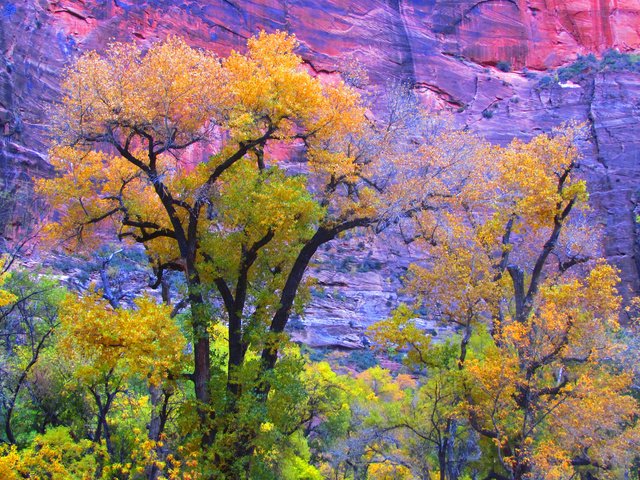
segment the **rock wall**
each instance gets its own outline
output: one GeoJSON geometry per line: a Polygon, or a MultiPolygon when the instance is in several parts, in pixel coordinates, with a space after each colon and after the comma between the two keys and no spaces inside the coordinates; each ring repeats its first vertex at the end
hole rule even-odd
{"type": "MultiPolygon", "coordinates": [[[[572,118],[587,122],[593,136],[583,147],[586,158],[584,170],[592,192],[596,214],[605,231],[605,254],[622,269],[625,292],[640,292],[640,229],[635,220],[638,212],[640,169],[640,74],[629,71],[594,72],[577,82],[540,84],[541,71],[571,63],[579,54],[602,53],[612,47],[628,53],[640,48],[640,0],[325,0],[317,2],[306,0],[2,0],[0,6],[0,180],[4,194],[0,198],[0,228],[8,238],[16,233],[38,208],[27,208],[31,178],[53,173],[46,159],[46,106],[56,99],[62,68],[80,52],[92,49],[102,50],[110,40],[135,40],[145,45],[174,33],[185,37],[192,44],[224,54],[243,46],[247,38],[260,30],[282,29],[295,33],[301,42],[301,55],[318,74],[332,75],[355,60],[368,70],[372,88],[383,88],[390,79],[412,80],[428,107],[454,111],[460,121],[494,142],[504,143],[514,136],[527,137],[572,118]]],[[[308,332],[298,332],[312,344],[358,346],[360,335],[348,336],[373,318],[384,317],[398,298],[389,299],[397,285],[386,283],[390,275],[400,276],[406,258],[385,263],[392,250],[376,244],[354,258],[363,262],[375,255],[383,267],[348,275],[333,271],[330,251],[318,273],[342,307],[333,307],[319,292],[305,319],[323,334],[311,339],[308,332]]]]}

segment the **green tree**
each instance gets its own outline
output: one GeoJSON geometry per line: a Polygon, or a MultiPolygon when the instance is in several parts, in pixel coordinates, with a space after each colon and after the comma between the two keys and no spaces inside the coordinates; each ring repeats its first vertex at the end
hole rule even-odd
{"type": "MultiPolygon", "coordinates": [[[[0,415],[3,425],[4,440],[14,445],[19,439],[13,427],[13,420],[17,411],[21,410],[21,400],[33,387],[31,375],[39,359],[51,344],[54,331],[58,323],[58,305],[64,294],[55,281],[45,278],[34,280],[33,275],[23,271],[17,270],[10,273],[5,272],[0,277],[3,284],[0,294],[0,415]]],[[[43,433],[46,426],[57,421],[53,412],[28,410],[32,418],[24,410],[19,431],[24,434],[32,427],[43,433]]]]}

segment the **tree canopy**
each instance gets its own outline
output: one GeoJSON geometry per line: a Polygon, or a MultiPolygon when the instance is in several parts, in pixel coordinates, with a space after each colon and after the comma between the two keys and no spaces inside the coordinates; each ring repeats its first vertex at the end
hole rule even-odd
{"type": "Polygon", "coordinates": [[[603,260],[597,223],[589,214],[587,185],[579,175],[581,126],[572,124],[504,146],[493,146],[446,116],[425,112],[409,84],[388,84],[385,95],[370,104],[356,87],[337,78],[322,81],[307,69],[292,34],[263,32],[248,40],[246,50],[221,58],[173,36],[144,50],[135,44],[113,43],[104,53],[86,52],[65,71],[60,102],[52,106],[50,158],[59,175],[37,182],[54,211],[45,229],[48,240],[70,252],[96,259],[83,289],[61,288],[59,279],[43,271],[27,274],[8,257],[0,269],[0,478],[190,479],[510,479],[627,478],[638,471],[639,449],[637,349],[627,327],[621,328],[617,270],[603,260]],[[371,235],[387,230],[411,247],[415,261],[406,270],[403,293],[412,298],[366,332],[374,345],[365,352],[323,352],[290,343],[286,328],[292,315],[302,313],[309,297],[314,257],[324,245],[356,229],[371,235]],[[127,281],[119,256],[149,274],[149,284],[125,295],[112,285],[114,278],[127,281]],[[424,328],[425,320],[450,327],[445,339],[424,328]],[[114,241],[119,250],[103,254],[114,241]]]}

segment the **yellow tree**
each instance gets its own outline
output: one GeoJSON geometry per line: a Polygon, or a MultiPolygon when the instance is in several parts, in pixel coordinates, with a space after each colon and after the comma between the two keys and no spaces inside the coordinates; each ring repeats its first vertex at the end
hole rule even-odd
{"type": "MultiPolygon", "coordinates": [[[[213,278],[228,309],[230,363],[241,363],[245,346],[239,322],[245,301],[249,270],[257,258],[258,251],[275,238],[298,247],[298,255],[282,274],[278,312],[274,312],[269,328],[275,335],[282,333],[305,268],[317,247],[342,231],[370,222],[355,210],[333,206],[334,214],[319,221],[317,214],[298,211],[302,218],[287,214],[287,196],[301,195],[302,180],[282,180],[282,184],[253,198],[257,213],[256,224],[240,224],[248,218],[231,218],[241,245],[234,245],[234,252],[216,250],[221,244],[203,239],[217,227],[216,208],[224,209],[216,199],[242,174],[250,175],[256,183],[270,184],[270,165],[279,160],[268,151],[277,144],[305,150],[311,167],[332,191],[361,169],[353,153],[349,153],[349,139],[363,129],[365,117],[357,94],[343,84],[324,85],[301,68],[301,58],[292,53],[297,41],[284,33],[263,34],[249,41],[247,54],[232,53],[226,60],[190,47],[176,37],[151,47],[145,55],[134,45],[113,44],[104,57],[92,52],[80,58],[66,73],[62,101],[54,116],[56,143],[51,150],[51,159],[62,177],[41,182],[41,189],[63,213],[61,221],[50,228],[53,237],[87,242],[100,225],[114,226],[118,236],[145,244],[159,281],[166,270],[184,271],[194,334],[194,381],[197,400],[208,404],[210,376],[209,315],[201,271],[203,263],[211,262],[214,276],[221,271],[220,263],[236,269],[237,285],[230,288],[227,279],[213,278]],[[208,149],[212,157],[196,166],[188,161],[187,151],[195,144],[208,149]],[[300,239],[288,236],[313,219],[315,231],[305,231],[300,239]],[[221,259],[229,255],[236,257],[228,261],[221,259]]],[[[272,344],[263,353],[265,368],[272,368],[278,355],[272,344]]],[[[331,192],[324,197],[331,204],[331,192]]]]}
{"type": "Polygon", "coordinates": [[[490,440],[504,472],[495,473],[511,478],[528,478],[546,470],[550,478],[565,478],[575,473],[575,467],[593,467],[605,471],[628,467],[633,454],[620,455],[621,445],[632,445],[637,435],[632,428],[638,404],[629,394],[630,376],[609,364],[618,346],[611,340],[610,331],[616,327],[618,298],[614,288],[618,280],[614,268],[602,263],[593,268],[586,277],[565,282],[546,282],[540,287],[534,310],[523,324],[508,319],[484,353],[469,360],[465,367],[470,394],[467,400],[472,426],[490,440]]]}
{"type": "MultiPolygon", "coordinates": [[[[255,412],[264,411],[286,326],[308,265],[319,247],[347,230],[370,225],[400,208],[382,209],[386,179],[392,177],[391,169],[380,169],[393,128],[374,135],[358,94],[342,82],[323,83],[309,75],[295,51],[296,39],[284,33],[262,34],[248,41],[247,54],[235,52],[223,59],[188,46],[176,37],[152,46],[145,54],[134,45],[113,44],[103,56],[92,52],[82,57],[66,72],[62,100],[53,114],[55,143],[49,153],[61,176],[40,182],[40,187],[60,213],[59,222],[49,225],[49,234],[72,248],[89,248],[111,231],[121,239],[144,244],[160,285],[167,270],[183,272],[193,338],[194,370],[186,376],[193,381],[204,444],[210,445],[234,436],[236,451],[213,458],[226,475],[239,475],[250,462],[260,422],[242,422],[242,432],[233,430],[248,401],[258,401],[255,412]],[[211,356],[210,326],[221,320],[227,324],[227,357],[211,356]],[[287,175],[277,166],[282,159],[304,159],[304,175],[287,175]],[[209,155],[203,162],[192,161],[199,150],[209,155]],[[218,369],[227,376],[222,390],[218,369]]],[[[390,115],[388,125],[401,123],[390,115]]]]}
{"type": "Polygon", "coordinates": [[[144,297],[136,301],[135,309],[112,309],[108,302],[95,293],[78,298],[71,294],[62,302],[59,315],[60,329],[56,345],[57,354],[71,369],[80,386],[88,390],[96,408],[96,425],[91,438],[96,442],[105,441],[108,453],[113,453],[108,416],[118,396],[126,391],[129,381],[136,378],[145,382],[151,387],[160,388],[179,376],[183,365],[183,352],[186,342],[178,327],[170,317],[171,307],[160,305],[150,298],[144,297]]]}
{"type": "MultiPolygon", "coordinates": [[[[609,334],[615,329],[619,303],[615,289],[617,279],[614,268],[592,261],[597,255],[597,228],[590,227],[575,207],[586,206],[586,184],[574,175],[579,158],[575,143],[580,128],[570,126],[547,135],[541,135],[528,142],[515,141],[506,148],[494,148],[489,156],[471,159],[476,166],[472,186],[447,202],[442,209],[419,216],[418,241],[428,254],[424,262],[411,268],[408,287],[424,304],[433,317],[457,325],[461,330],[457,368],[464,376],[466,387],[459,390],[458,402],[466,405],[470,425],[488,440],[499,467],[487,467],[494,478],[528,478],[545,463],[604,467],[597,452],[612,449],[615,435],[631,436],[633,401],[627,394],[628,379],[607,364],[616,348],[609,334]],[[593,458],[574,446],[548,440],[559,433],[557,415],[569,404],[573,413],[583,421],[583,438],[600,438],[593,458]],[[587,420],[591,402],[598,397],[615,413],[610,424],[617,426],[605,433],[596,417],[587,420]],[[475,331],[478,342],[470,360],[467,352],[475,331]],[[557,447],[555,460],[548,456],[551,444],[557,447]],[[487,326],[491,336],[482,337],[483,324],[487,326]],[[601,379],[595,383],[586,382],[589,377],[601,379]]],[[[410,360],[424,362],[429,356],[429,343],[414,326],[409,315],[398,315],[375,329],[379,340],[408,348],[410,360]]]]}
{"type": "MultiPolygon", "coordinates": [[[[262,34],[248,41],[247,51],[223,59],[190,47],[176,37],[152,46],[145,54],[134,45],[113,44],[103,56],[92,52],[80,58],[67,72],[61,101],[53,116],[56,141],[50,155],[61,176],[40,183],[40,188],[60,212],[59,221],[49,226],[49,233],[73,248],[86,248],[104,238],[109,229],[121,239],[143,244],[160,284],[165,273],[172,270],[184,273],[193,338],[194,370],[187,376],[193,381],[205,443],[213,444],[217,433],[224,433],[225,414],[234,414],[243,394],[265,404],[271,388],[270,378],[285,338],[284,330],[315,251],[349,229],[372,226],[379,230],[455,194],[470,180],[468,164],[459,160],[475,148],[472,135],[456,132],[445,122],[425,120],[412,101],[392,101],[375,120],[369,120],[358,93],[340,81],[324,83],[308,74],[295,50],[297,40],[284,33],[262,34]],[[219,366],[211,355],[210,326],[220,320],[227,325],[227,356],[219,366]],[[300,160],[301,175],[284,174],[281,160],[300,160]],[[218,368],[227,376],[224,388],[220,388],[218,368]],[[439,148],[440,156],[430,154],[443,141],[451,148],[439,148]],[[203,150],[209,158],[199,162],[193,158],[203,150]]],[[[254,431],[249,430],[231,460],[250,456],[254,431]]]]}

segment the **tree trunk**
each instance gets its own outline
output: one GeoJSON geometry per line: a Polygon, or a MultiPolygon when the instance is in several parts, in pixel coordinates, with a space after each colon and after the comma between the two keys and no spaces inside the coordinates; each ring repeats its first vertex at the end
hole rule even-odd
{"type": "Polygon", "coordinates": [[[5,433],[8,443],[13,444],[17,443],[16,442],[11,426],[11,421],[13,406],[11,406],[8,410],[5,419],[5,426],[4,424],[5,433]]]}
{"type": "Polygon", "coordinates": [[[202,286],[198,274],[193,266],[192,262],[188,262],[187,271],[187,280],[189,283],[189,301],[191,309],[194,347],[194,367],[193,380],[195,388],[196,399],[203,404],[208,405],[210,400],[209,387],[211,377],[210,368],[210,342],[208,330],[209,324],[209,317],[201,290],[202,286]]]}
{"type": "Polygon", "coordinates": [[[440,480],[446,480],[447,462],[445,446],[440,446],[438,449],[439,476],[440,480]]]}
{"type": "Polygon", "coordinates": [[[195,397],[199,403],[197,408],[201,426],[204,433],[202,439],[203,446],[208,446],[212,444],[215,438],[215,433],[211,427],[211,421],[213,414],[210,409],[210,389],[211,373],[210,358],[209,315],[200,289],[201,287],[199,277],[195,274],[190,278],[189,289],[189,301],[191,309],[194,349],[194,371],[191,378],[194,384],[195,397]]]}
{"type": "Polygon", "coordinates": [[[446,453],[449,460],[446,465],[447,475],[449,480],[456,480],[460,477],[459,465],[457,461],[455,461],[455,447],[456,435],[458,427],[458,423],[455,419],[450,421],[446,441],[446,453]]]}
{"type": "MultiPolygon", "coordinates": [[[[302,279],[311,259],[321,245],[333,239],[339,232],[335,230],[330,230],[320,227],[309,241],[304,245],[294,263],[285,283],[281,296],[280,306],[275,313],[270,326],[270,335],[276,335],[283,332],[289,319],[290,313],[302,279]]],[[[263,349],[261,357],[262,367],[262,374],[274,368],[278,357],[278,346],[271,344],[267,341],[267,343],[263,349]]],[[[265,399],[268,394],[270,387],[265,381],[259,387],[258,394],[265,399]]]]}
{"type": "MultiPolygon", "coordinates": [[[[157,461],[164,461],[166,457],[166,447],[161,447],[157,444],[161,439],[168,417],[168,404],[171,394],[158,387],[151,386],[149,389],[151,403],[153,407],[152,414],[148,428],[148,439],[156,443],[154,449],[157,461]]],[[[157,480],[161,472],[157,465],[154,463],[146,467],[146,476],[148,480],[157,480]]]]}

